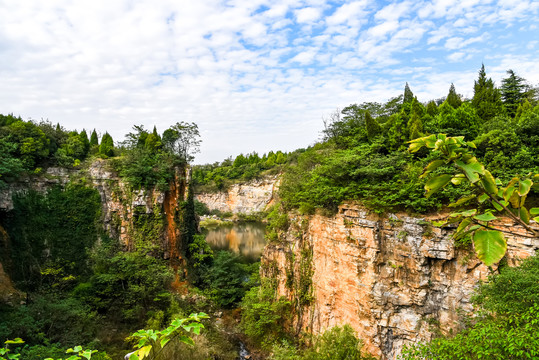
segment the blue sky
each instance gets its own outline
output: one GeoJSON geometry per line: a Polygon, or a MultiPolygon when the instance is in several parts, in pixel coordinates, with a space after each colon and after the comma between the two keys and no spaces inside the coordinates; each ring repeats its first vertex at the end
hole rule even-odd
{"type": "Polygon", "coordinates": [[[0,0],[0,113],[13,113],[27,119],[48,119],[69,129],[96,129],[103,133],[106,129],[117,142],[135,125],[142,124],[150,130],[155,124],[160,132],[178,121],[197,122],[203,141],[196,163],[220,161],[229,156],[254,151],[262,153],[272,150],[289,151],[315,143],[323,127],[323,119],[339,108],[366,101],[384,101],[401,93],[406,81],[421,102],[445,96],[452,82],[464,97],[473,96],[473,82],[482,63],[498,85],[509,68],[533,85],[539,84],[538,56],[539,52],[539,1],[489,0],[392,1],[246,0],[239,1],[183,0],[94,0],[90,1],[62,0],[0,0]]]}

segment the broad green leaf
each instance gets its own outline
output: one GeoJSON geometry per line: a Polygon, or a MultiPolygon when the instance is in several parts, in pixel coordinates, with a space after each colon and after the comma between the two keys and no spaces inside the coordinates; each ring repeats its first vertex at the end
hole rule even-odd
{"type": "Polygon", "coordinates": [[[478,225],[474,225],[470,227],[465,231],[463,231],[459,233],[455,233],[453,236],[453,237],[455,240],[459,240],[464,237],[472,233],[476,230],[482,227],[483,226],[478,225]]]}
{"type": "Polygon", "coordinates": [[[466,144],[470,147],[475,149],[477,148],[474,142],[467,142],[466,144]]]}
{"type": "Polygon", "coordinates": [[[25,342],[20,338],[16,338],[12,340],[8,340],[3,343],[7,344],[21,344],[25,342]]]}
{"type": "Polygon", "coordinates": [[[503,210],[503,206],[502,206],[496,202],[492,202],[492,204],[497,211],[501,211],[503,210]]]}
{"type": "Polygon", "coordinates": [[[132,354],[131,354],[129,358],[129,360],[140,360],[136,352],[132,354]]]}
{"type": "Polygon", "coordinates": [[[455,202],[448,205],[450,207],[457,207],[462,205],[466,203],[475,198],[476,198],[476,195],[468,195],[470,196],[466,196],[459,199],[455,202]]]}
{"type": "Polygon", "coordinates": [[[465,229],[472,223],[472,219],[471,218],[467,218],[463,220],[462,221],[457,228],[455,232],[455,236],[456,235],[465,229]]]}
{"type": "Polygon", "coordinates": [[[435,143],[437,140],[437,138],[435,134],[432,134],[432,135],[425,137],[421,138],[425,143],[425,145],[429,148],[433,148],[435,143]]]}
{"type": "Polygon", "coordinates": [[[466,178],[464,174],[456,174],[451,180],[452,183],[457,186],[461,184],[466,178]]]}
{"type": "Polygon", "coordinates": [[[520,214],[519,212],[520,218],[524,223],[529,224],[530,218],[530,216],[526,208],[525,207],[521,207],[520,210],[520,214]]]}
{"type": "Polygon", "coordinates": [[[475,219],[479,221],[483,221],[487,222],[497,220],[497,217],[492,214],[493,213],[487,212],[486,213],[479,215],[474,216],[474,220],[475,219]]]}
{"type": "Polygon", "coordinates": [[[452,213],[448,216],[453,217],[459,217],[457,216],[467,217],[474,216],[477,212],[477,210],[475,209],[469,209],[471,210],[461,211],[463,212],[452,213]]]}
{"type": "Polygon", "coordinates": [[[478,198],[479,203],[482,203],[488,199],[490,197],[486,194],[481,194],[478,198]]]}
{"type": "Polygon", "coordinates": [[[447,174],[443,174],[435,177],[429,180],[425,185],[425,189],[426,193],[425,196],[428,198],[437,191],[444,187],[451,179],[452,175],[447,174]]]}
{"type": "Polygon", "coordinates": [[[473,233],[472,238],[477,256],[485,265],[490,266],[500,261],[506,253],[507,245],[504,236],[500,231],[479,229],[473,233]]]}
{"type": "Polygon", "coordinates": [[[538,223],[539,223],[539,215],[538,217],[534,217],[533,220],[538,223]]]}
{"type": "Polygon", "coordinates": [[[194,346],[195,344],[193,340],[189,337],[184,335],[180,335],[179,338],[180,341],[189,345],[190,345],[194,346]]]}
{"type": "Polygon", "coordinates": [[[433,226],[440,227],[445,225],[446,223],[447,225],[447,221],[443,220],[445,221],[433,221],[431,222],[433,226]]]}
{"type": "Polygon", "coordinates": [[[530,189],[533,184],[532,180],[530,179],[526,179],[524,180],[519,182],[519,187],[518,192],[520,196],[522,196],[527,195],[530,190],[530,189]]]}
{"type": "Polygon", "coordinates": [[[87,350],[83,351],[81,355],[88,360],[90,360],[93,353],[98,352],[95,350],[87,350]]]}
{"type": "Polygon", "coordinates": [[[517,191],[514,191],[511,196],[508,200],[512,207],[515,208],[519,208],[520,206],[520,196],[519,196],[517,191]]]}
{"type": "Polygon", "coordinates": [[[497,195],[498,191],[495,180],[491,173],[487,170],[484,171],[484,175],[481,179],[481,182],[487,193],[494,195],[497,195]]]}
{"type": "Polygon", "coordinates": [[[425,144],[420,142],[414,142],[416,143],[411,143],[408,150],[410,153],[414,153],[421,149],[425,144]]]}
{"type": "Polygon", "coordinates": [[[479,175],[484,175],[484,166],[480,163],[479,163],[475,157],[473,157],[466,163],[461,160],[457,160],[455,163],[464,173],[471,183],[475,183],[480,180],[479,175]]]}
{"type": "Polygon", "coordinates": [[[423,173],[420,177],[422,177],[426,176],[429,172],[433,171],[445,163],[445,161],[443,160],[435,160],[430,163],[424,168],[423,173]]]}
{"type": "Polygon", "coordinates": [[[162,339],[160,343],[160,346],[163,347],[171,340],[167,338],[163,339],[162,339]]]}
{"type": "Polygon", "coordinates": [[[536,216],[534,215],[539,215],[539,208],[535,207],[537,208],[531,208],[529,211],[530,215],[536,216]]]}

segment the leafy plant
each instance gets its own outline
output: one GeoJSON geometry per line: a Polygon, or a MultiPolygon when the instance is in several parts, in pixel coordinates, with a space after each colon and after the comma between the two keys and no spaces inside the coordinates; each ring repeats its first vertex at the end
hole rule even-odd
{"type": "Polygon", "coordinates": [[[156,359],[166,345],[172,341],[177,340],[185,344],[194,345],[194,340],[185,334],[191,332],[198,335],[204,327],[200,320],[210,318],[206,313],[192,313],[188,318],[180,319],[176,319],[172,321],[170,326],[165,329],[160,331],[152,330],[139,330],[130,336],[134,339],[139,339],[135,346],[137,350],[130,355],[130,360],[156,359]]]}
{"type": "Polygon", "coordinates": [[[12,360],[19,359],[20,355],[18,352],[12,354],[10,348],[9,350],[9,345],[14,344],[21,344],[25,342],[20,338],[17,338],[13,340],[8,340],[4,342],[5,346],[1,348],[0,349],[0,360],[12,360]]]}
{"type": "Polygon", "coordinates": [[[502,232],[508,232],[492,223],[499,218],[493,214],[498,211],[502,212],[511,218],[526,230],[531,237],[539,237],[539,232],[530,226],[530,217],[536,216],[532,219],[539,223],[539,208],[532,208],[528,210],[524,205],[531,188],[539,188],[539,175],[531,173],[524,177],[517,176],[513,178],[504,186],[500,180],[495,178],[473,154],[468,148],[475,148],[475,143],[464,141],[464,137],[449,137],[444,134],[438,134],[420,138],[410,141],[409,151],[413,153],[424,147],[431,149],[437,157],[425,167],[422,177],[434,173],[425,185],[425,197],[430,197],[450,183],[456,185],[467,184],[474,189],[474,193],[464,197],[448,206],[453,207],[458,207],[470,204],[471,200],[476,200],[479,204],[488,205],[483,208],[476,207],[463,211],[450,214],[449,219],[446,223],[459,223],[453,237],[457,240],[469,235],[472,237],[476,253],[479,259],[488,266],[500,261],[506,253],[507,247],[506,240],[502,232]],[[441,173],[435,171],[443,165],[452,165],[456,172],[449,173],[445,172],[441,173]]]}

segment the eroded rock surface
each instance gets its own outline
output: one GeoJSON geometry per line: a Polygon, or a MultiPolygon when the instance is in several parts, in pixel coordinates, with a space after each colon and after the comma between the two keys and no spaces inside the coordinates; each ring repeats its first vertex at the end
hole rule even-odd
{"type": "Polygon", "coordinates": [[[212,193],[204,193],[196,194],[196,199],[205,204],[211,210],[218,210],[222,212],[226,212],[250,214],[266,210],[273,200],[278,186],[278,177],[269,177],[259,180],[254,180],[246,183],[231,185],[227,191],[212,193]]]}
{"type": "MultiPolygon", "coordinates": [[[[384,218],[374,215],[355,205],[343,205],[335,217],[313,216],[309,218],[298,216],[292,219],[284,241],[267,246],[262,259],[262,276],[278,277],[278,293],[292,299],[296,307],[297,316],[294,324],[297,329],[319,334],[336,325],[350,324],[365,343],[365,350],[384,359],[396,359],[405,344],[422,340],[430,340],[435,331],[447,332],[459,326],[459,309],[466,311],[472,310],[470,299],[479,281],[486,279],[489,272],[486,266],[479,262],[469,249],[456,249],[450,235],[453,229],[432,227],[428,222],[443,215],[417,218],[402,214],[394,214],[384,218]],[[307,295],[305,284],[312,281],[307,295]]],[[[515,265],[519,258],[531,256],[539,246],[539,240],[529,238],[522,236],[508,236],[508,260],[510,265],[515,265]]],[[[511,228],[513,224],[509,219],[500,225],[511,228]]],[[[513,231],[520,232],[516,226],[513,231]]]]}

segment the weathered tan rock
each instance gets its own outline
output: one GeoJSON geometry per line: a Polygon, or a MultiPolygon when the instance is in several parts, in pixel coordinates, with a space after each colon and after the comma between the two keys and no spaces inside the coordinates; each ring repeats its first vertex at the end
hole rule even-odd
{"type": "Polygon", "coordinates": [[[233,184],[227,191],[214,193],[204,193],[196,194],[196,199],[205,204],[211,210],[218,210],[222,212],[226,212],[250,214],[266,210],[273,200],[279,184],[278,177],[268,177],[259,180],[255,180],[240,184],[233,184]]]}
{"type": "MultiPolygon", "coordinates": [[[[10,277],[5,273],[3,264],[0,261],[0,304],[6,304],[12,306],[18,305],[25,302],[26,298],[26,294],[18,290],[14,287],[10,277]]],[[[0,225],[0,250],[2,255],[6,255],[9,251],[9,238],[4,228],[0,225]]],[[[0,256],[0,260],[2,260],[3,256],[0,256]]]]}
{"type": "MultiPolygon", "coordinates": [[[[478,261],[469,249],[456,249],[450,237],[452,228],[433,228],[428,221],[434,217],[416,218],[401,214],[394,214],[384,218],[368,214],[363,208],[348,204],[340,207],[338,215],[331,218],[316,215],[309,218],[298,216],[292,219],[292,224],[281,243],[268,245],[263,255],[262,276],[274,276],[277,267],[278,293],[292,299],[296,306],[297,317],[294,324],[297,331],[303,330],[317,334],[337,325],[350,324],[364,342],[367,351],[384,359],[396,359],[405,344],[430,339],[434,330],[446,332],[459,326],[458,308],[467,311],[472,310],[470,299],[477,284],[488,276],[488,269],[478,261]],[[303,297],[301,283],[305,284],[312,273],[311,302],[297,300],[303,297]],[[309,262],[311,266],[311,272],[304,270],[309,262]],[[294,276],[287,283],[287,274],[294,276]]],[[[516,236],[508,236],[508,261],[513,265],[521,258],[532,255],[539,246],[539,240],[516,236]]],[[[501,226],[514,226],[509,220],[501,226]]]]}

